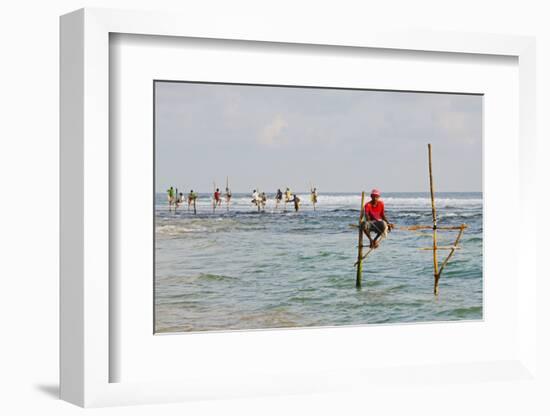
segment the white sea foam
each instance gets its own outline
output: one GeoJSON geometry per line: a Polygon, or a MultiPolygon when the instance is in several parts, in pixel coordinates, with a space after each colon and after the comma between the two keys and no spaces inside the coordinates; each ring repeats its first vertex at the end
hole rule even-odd
{"type": "MultiPolygon", "coordinates": [[[[319,195],[317,205],[322,206],[356,207],[360,204],[361,196],[348,195],[319,195]]],[[[397,197],[388,197],[382,199],[387,206],[427,207],[431,207],[431,202],[430,198],[418,197],[413,198],[397,197]]],[[[482,198],[436,198],[436,204],[440,207],[478,207],[482,205],[482,198]]],[[[241,197],[232,199],[231,206],[252,206],[250,198],[245,198],[241,197]]],[[[308,195],[298,195],[302,205],[312,205],[308,195]]],[[[272,198],[268,200],[268,205],[275,205],[275,201],[272,198]]],[[[199,203],[202,207],[206,201],[199,203]]],[[[283,206],[284,202],[279,205],[283,206]]]]}
{"type": "MultiPolygon", "coordinates": [[[[331,209],[359,209],[361,195],[343,194],[337,195],[320,193],[318,197],[317,207],[322,210],[331,209]]],[[[431,205],[431,199],[426,196],[388,196],[382,198],[385,204],[387,209],[430,209],[431,205]]],[[[457,196],[447,194],[442,196],[436,196],[436,205],[438,209],[454,208],[463,209],[481,209],[483,202],[482,197],[469,197],[457,195],[457,196]]],[[[247,211],[253,211],[257,209],[251,201],[251,196],[239,194],[241,195],[234,195],[231,200],[230,208],[247,211]]],[[[197,209],[201,212],[214,212],[211,198],[202,195],[197,201],[197,209]]],[[[302,194],[298,193],[300,200],[301,206],[305,208],[312,208],[312,203],[309,194],[305,193],[302,194]]],[[[271,211],[275,209],[276,205],[273,194],[269,194],[266,207],[266,211],[271,211]]],[[[294,207],[292,201],[285,204],[283,200],[278,206],[280,210],[284,208],[290,210],[294,207]]],[[[215,210],[216,213],[222,213],[228,210],[224,199],[222,205],[215,210]]],[[[162,210],[167,208],[166,204],[163,200],[160,205],[156,208],[162,210]]],[[[187,212],[187,205],[185,204],[179,208],[178,212],[187,212]]]]}
{"type": "Polygon", "coordinates": [[[193,226],[167,225],[157,225],[155,230],[157,234],[161,235],[172,236],[177,236],[188,233],[199,233],[208,231],[207,227],[193,226]]]}

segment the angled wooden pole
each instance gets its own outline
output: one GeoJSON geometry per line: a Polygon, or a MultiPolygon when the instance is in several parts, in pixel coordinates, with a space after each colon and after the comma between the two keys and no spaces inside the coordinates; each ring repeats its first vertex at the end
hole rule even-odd
{"type": "Polygon", "coordinates": [[[434,277],[434,295],[438,295],[438,285],[439,277],[437,255],[437,222],[435,202],[434,187],[433,175],[432,166],[432,151],[431,144],[428,144],[428,150],[429,172],[430,187],[431,201],[432,214],[433,226],[433,255],[434,277]]]}
{"type": "Polygon", "coordinates": [[[463,234],[465,228],[467,228],[465,224],[460,225],[460,230],[455,241],[453,247],[452,245],[451,250],[448,255],[442,263],[439,269],[438,276],[438,280],[443,270],[454,253],[458,248],[458,244],[463,234]]]}
{"type": "MultiPolygon", "coordinates": [[[[375,248],[369,248],[369,249],[366,253],[362,255],[361,260],[362,261],[364,261],[374,249],[375,248]]],[[[359,260],[355,262],[354,266],[357,266],[359,262],[359,260]]],[[[431,251],[431,248],[430,249],[431,251]]]]}
{"type": "Polygon", "coordinates": [[[361,288],[362,273],[363,251],[363,232],[362,223],[364,215],[364,209],[365,191],[362,192],[360,213],[359,224],[358,247],[357,267],[356,282],[356,288],[361,288]]]}

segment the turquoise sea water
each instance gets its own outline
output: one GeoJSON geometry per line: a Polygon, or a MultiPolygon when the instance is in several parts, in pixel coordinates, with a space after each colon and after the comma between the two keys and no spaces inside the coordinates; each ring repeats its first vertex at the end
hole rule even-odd
{"type": "MultiPolygon", "coordinates": [[[[431,234],[396,230],[368,258],[364,265],[362,290],[355,289],[355,263],[357,255],[357,230],[348,226],[358,222],[361,195],[342,193],[320,193],[316,211],[312,208],[308,193],[298,193],[302,201],[300,212],[294,212],[292,204],[288,204],[285,212],[282,205],[276,209],[272,194],[268,194],[269,199],[265,212],[259,212],[250,202],[250,195],[234,194],[229,212],[224,204],[213,213],[210,195],[199,194],[197,216],[184,205],[175,213],[169,213],[165,194],[156,194],[155,241],[155,332],[175,332],[392,323],[438,321],[473,320],[482,318],[483,289],[482,278],[482,193],[437,193],[436,198],[440,226],[468,224],[461,246],[447,266],[440,281],[440,294],[436,298],[433,294],[432,252],[419,249],[431,246],[431,234]]],[[[428,193],[385,193],[383,197],[388,218],[398,226],[432,223],[430,201],[428,193]]],[[[439,232],[440,245],[451,245],[457,234],[453,232],[439,232]]],[[[446,256],[447,250],[439,253],[440,261],[446,256]]]]}

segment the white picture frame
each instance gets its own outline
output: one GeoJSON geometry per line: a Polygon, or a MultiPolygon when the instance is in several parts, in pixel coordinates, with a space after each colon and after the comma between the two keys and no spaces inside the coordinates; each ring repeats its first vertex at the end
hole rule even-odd
{"type": "MultiPolygon", "coordinates": [[[[503,55],[517,58],[519,67],[519,191],[527,205],[534,205],[535,133],[535,42],[533,38],[503,35],[380,31],[367,29],[354,33],[335,34],[295,31],[268,24],[233,27],[230,22],[219,21],[207,27],[186,15],[97,9],[83,9],[61,17],[61,311],[60,364],[61,398],[81,406],[97,406],[189,400],[201,398],[252,396],[256,394],[299,393],[331,391],[348,387],[355,383],[377,383],[396,370],[383,368],[364,373],[346,368],[333,370],[329,376],[321,379],[313,372],[298,375],[284,372],[264,378],[235,381],[234,374],[219,374],[216,380],[193,377],[176,381],[111,382],[110,364],[119,358],[110,349],[110,289],[109,229],[110,225],[109,196],[110,170],[109,145],[109,35],[113,33],[270,42],[341,47],[376,48],[447,53],[503,55]]],[[[534,227],[521,235],[518,271],[521,275],[517,296],[518,322],[518,354],[500,362],[448,363],[423,367],[419,361],[416,375],[424,380],[443,370],[451,377],[480,382],[471,373],[481,369],[492,369],[507,379],[525,379],[536,375],[536,285],[535,250],[528,250],[526,242],[536,240],[534,227]]]]}

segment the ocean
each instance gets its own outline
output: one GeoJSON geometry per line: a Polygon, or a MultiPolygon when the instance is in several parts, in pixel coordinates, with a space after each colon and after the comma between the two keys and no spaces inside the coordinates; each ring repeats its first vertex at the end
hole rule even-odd
{"type": "MultiPolygon", "coordinates": [[[[423,233],[395,229],[363,263],[363,288],[355,288],[358,231],[349,225],[358,223],[361,196],[356,193],[320,193],[315,212],[307,192],[297,192],[303,204],[297,213],[291,203],[275,208],[274,193],[269,193],[265,212],[258,212],[249,194],[234,194],[229,209],[224,204],[213,213],[211,194],[199,194],[196,215],[183,204],[176,213],[168,211],[166,194],[157,194],[155,208],[155,332],[159,333],[353,325],[470,320],[479,320],[483,318],[482,241],[482,193],[435,193],[439,226],[468,224],[458,250],[445,268],[439,283],[439,296],[433,296],[432,251],[419,249],[431,246],[431,229],[423,233]]],[[[382,197],[389,220],[399,226],[431,224],[431,209],[429,193],[384,193],[382,197]]],[[[452,245],[458,231],[438,233],[439,245],[452,245]]],[[[439,251],[440,262],[449,251],[439,251]]]]}

